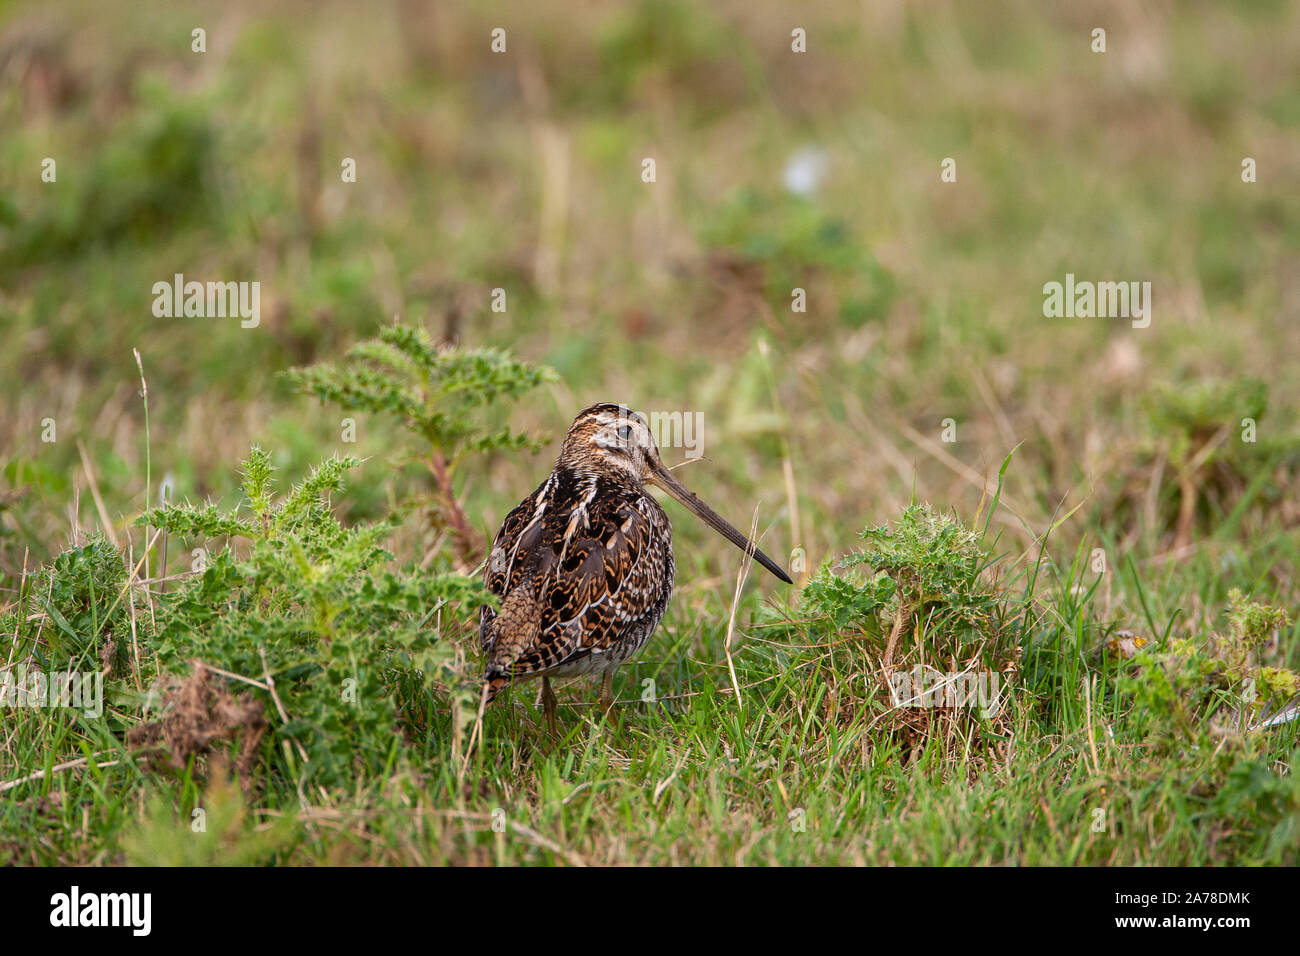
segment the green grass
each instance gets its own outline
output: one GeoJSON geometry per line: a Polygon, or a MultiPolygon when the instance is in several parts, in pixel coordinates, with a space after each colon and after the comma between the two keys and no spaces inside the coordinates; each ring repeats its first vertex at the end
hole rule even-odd
{"type": "Polygon", "coordinates": [[[474,8],[382,4],[362,18],[339,5],[309,19],[224,4],[159,8],[68,1],[48,14],[21,2],[0,9],[0,324],[0,663],[111,668],[102,719],[64,710],[6,710],[0,744],[0,861],[8,863],[597,863],[1294,864],[1300,861],[1299,723],[1243,734],[1253,678],[1300,665],[1300,479],[1300,324],[1295,321],[1300,165],[1300,15],[1292,4],[1191,5],[1129,19],[1109,7],[964,9],[830,3],[792,15],[739,3],[647,2],[554,10],[511,1],[474,8]],[[563,740],[549,739],[528,684],[499,699],[472,748],[477,605],[470,552],[541,478],[574,411],[598,400],[704,414],[707,458],[679,474],[740,527],[757,505],[764,550],[801,561],[794,589],[752,571],[740,595],[728,669],[726,640],[740,555],[672,505],[678,570],[674,602],[649,647],[617,675],[615,720],[597,721],[594,686],[559,684],[563,740]],[[968,661],[974,632],[989,667],[1015,662],[1012,705],[1000,719],[889,710],[876,676],[896,618],[901,661],[968,661]],[[266,732],[241,764],[243,724],[172,766],[131,745],[197,657],[239,676],[215,681],[239,703],[259,702],[266,732]],[[1067,274],[1154,283],[1153,324],[1042,317],[1042,286],[1067,274]],[[262,282],[262,323],[153,317],[150,288],[174,275],[262,282]],[[825,151],[826,177],[810,197],[784,190],[785,163],[805,146],[825,151]],[[459,347],[439,366],[398,331],[373,345],[394,319],[459,347]],[[1251,601],[1290,613],[1248,641],[1238,623],[1251,601]],[[1147,641],[1133,659],[1107,649],[1123,629],[1147,641]],[[248,485],[248,461],[282,476],[272,490],[248,485]],[[181,510],[148,516],[165,480],[181,510]],[[488,51],[490,28],[508,27],[509,55],[488,51]],[[209,53],[190,53],[190,29],[207,26],[209,53]],[[808,29],[809,54],[789,52],[793,25],[808,29]],[[338,694],[350,674],[365,691],[356,707],[338,694]],[[1088,51],[1093,26],[1107,26],[1109,52],[1088,51]],[[1257,158],[1259,182],[1240,182],[1241,157],[1257,158]],[[343,156],[358,159],[357,183],[339,181],[343,156]],[[659,182],[640,182],[644,156],[657,158],[659,182]],[[952,156],[959,181],[940,183],[939,161],[952,156]],[[57,183],[39,180],[45,156],[58,159],[57,183]],[[808,311],[791,312],[792,288],[806,290],[808,311]]]}

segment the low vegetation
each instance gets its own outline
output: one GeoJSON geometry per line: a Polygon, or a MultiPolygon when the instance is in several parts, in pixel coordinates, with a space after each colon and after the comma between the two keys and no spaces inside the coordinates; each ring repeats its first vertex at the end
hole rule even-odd
{"type": "Polygon", "coordinates": [[[1300,57],[1300,11],[1286,4],[1196,5],[1174,11],[828,3],[801,12],[810,52],[790,51],[790,24],[748,4],[653,0],[604,8],[390,4],[307,19],[233,4],[193,53],[191,12],[72,1],[57,19],[24,2],[0,12],[0,323],[0,694],[0,864],[1300,864],[1300,686],[1300,431],[1296,267],[1300,230],[1300,92],[1286,68],[1300,57]],[[547,735],[533,684],[514,688],[479,715],[481,558],[502,516],[540,481],[573,411],[600,399],[701,417],[704,457],[681,468],[691,488],[789,564],[796,587],[741,571],[741,556],[672,504],[678,589],[655,638],[616,678],[614,718],[604,721],[586,681],[559,682],[561,739],[547,735]],[[1043,316],[1041,289],[1065,275],[1152,281],[1151,323],[1043,316]],[[261,321],[153,315],[150,289],[177,275],[260,283],[261,321]],[[102,687],[102,706],[49,706],[48,675],[73,672],[102,687]],[[1093,21],[1109,24],[1110,52],[1089,50],[1093,21]],[[492,54],[485,39],[502,22],[510,53],[492,54]],[[1258,182],[1241,181],[1242,156],[1258,160],[1258,182]]]}

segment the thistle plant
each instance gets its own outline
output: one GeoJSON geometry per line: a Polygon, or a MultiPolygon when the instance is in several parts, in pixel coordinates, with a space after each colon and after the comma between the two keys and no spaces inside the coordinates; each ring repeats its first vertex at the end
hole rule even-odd
{"type": "MultiPolygon", "coordinates": [[[[983,574],[989,563],[980,535],[952,515],[941,513],[926,505],[913,504],[903,511],[897,523],[866,528],[860,535],[868,544],[835,563],[826,563],[802,591],[801,609],[832,639],[851,634],[858,638],[845,645],[862,653],[871,706],[889,715],[892,726],[917,740],[917,733],[940,734],[963,713],[945,705],[925,714],[916,698],[892,693],[894,675],[903,674],[906,667],[931,669],[949,675],[954,687],[969,676],[998,687],[1017,672],[1021,650],[1012,610],[983,574]]],[[[1010,715],[1000,699],[989,710],[1004,727],[1010,715]]]]}
{"type": "Polygon", "coordinates": [[[468,455],[481,452],[540,447],[538,441],[507,426],[494,424],[494,411],[505,402],[516,400],[535,387],[557,380],[554,371],[515,360],[499,349],[463,350],[437,344],[422,330],[395,324],[353,347],[340,362],[295,369],[285,373],[298,389],[350,411],[388,415],[418,440],[417,459],[429,473],[433,490],[428,502],[430,519],[436,531],[449,535],[462,570],[474,566],[481,558],[482,544],[466,517],[456,490],[457,469],[468,455]]]}
{"type": "Polygon", "coordinates": [[[85,544],[59,553],[48,565],[23,579],[17,601],[0,611],[0,632],[8,636],[7,660],[0,660],[0,665],[29,660],[35,665],[48,670],[103,670],[106,680],[121,680],[129,673],[133,628],[126,565],[122,555],[103,537],[95,534],[85,544]]]}
{"type": "MultiPolygon", "coordinates": [[[[331,511],[331,496],[342,491],[345,474],[360,464],[356,458],[330,458],[280,497],[275,495],[270,454],[255,446],[242,466],[244,503],[231,511],[180,504],[156,509],[137,520],[185,539],[196,549],[196,573],[157,603],[157,632],[151,641],[161,673],[202,672],[198,664],[242,678],[230,689],[262,696],[274,746],[262,748],[276,772],[320,787],[343,786],[362,767],[374,772],[402,758],[404,748],[399,694],[409,694],[412,682],[427,696],[436,680],[453,686],[458,680],[455,652],[442,629],[470,616],[465,609],[485,600],[479,583],[457,574],[430,574],[415,567],[393,568],[383,543],[393,529],[391,521],[345,528],[331,511]],[[208,554],[212,538],[225,542],[208,554]]],[[[145,724],[140,739],[168,738],[176,747],[176,733],[153,734],[145,724]]],[[[199,714],[193,721],[220,720],[221,713],[199,714]]]]}
{"type": "Polygon", "coordinates": [[[991,588],[979,578],[987,559],[980,545],[980,536],[951,515],[938,513],[928,506],[914,504],[905,509],[893,529],[886,525],[865,528],[860,534],[869,546],[848,554],[834,568],[824,567],[804,591],[805,603],[843,626],[854,620],[882,644],[882,663],[891,663],[902,636],[923,623],[926,629],[948,634],[955,643],[993,637],[997,634],[999,605],[991,588]],[[855,568],[869,570],[868,575],[855,575],[855,568]]]}

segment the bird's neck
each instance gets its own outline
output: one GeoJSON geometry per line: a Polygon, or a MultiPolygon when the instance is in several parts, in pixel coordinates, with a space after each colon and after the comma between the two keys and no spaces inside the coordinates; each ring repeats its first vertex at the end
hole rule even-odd
{"type": "Polygon", "coordinates": [[[645,492],[642,483],[629,472],[618,468],[599,467],[589,462],[572,463],[561,461],[556,464],[553,474],[555,492],[558,499],[564,501],[576,501],[588,498],[614,496],[629,497],[645,492]]]}

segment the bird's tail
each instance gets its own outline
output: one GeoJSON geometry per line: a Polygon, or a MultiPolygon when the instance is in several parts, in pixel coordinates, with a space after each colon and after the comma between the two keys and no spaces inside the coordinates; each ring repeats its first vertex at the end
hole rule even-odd
{"type": "Polygon", "coordinates": [[[510,681],[509,675],[496,668],[489,667],[484,677],[484,682],[486,689],[486,703],[490,704],[500,692],[510,681]]]}
{"type": "Polygon", "coordinates": [[[483,643],[491,648],[483,681],[486,686],[486,700],[489,704],[505,686],[511,682],[514,662],[523,654],[534,646],[540,634],[542,608],[536,594],[532,576],[526,576],[505,596],[499,613],[489,622],[490,638],[483,643]]]}

